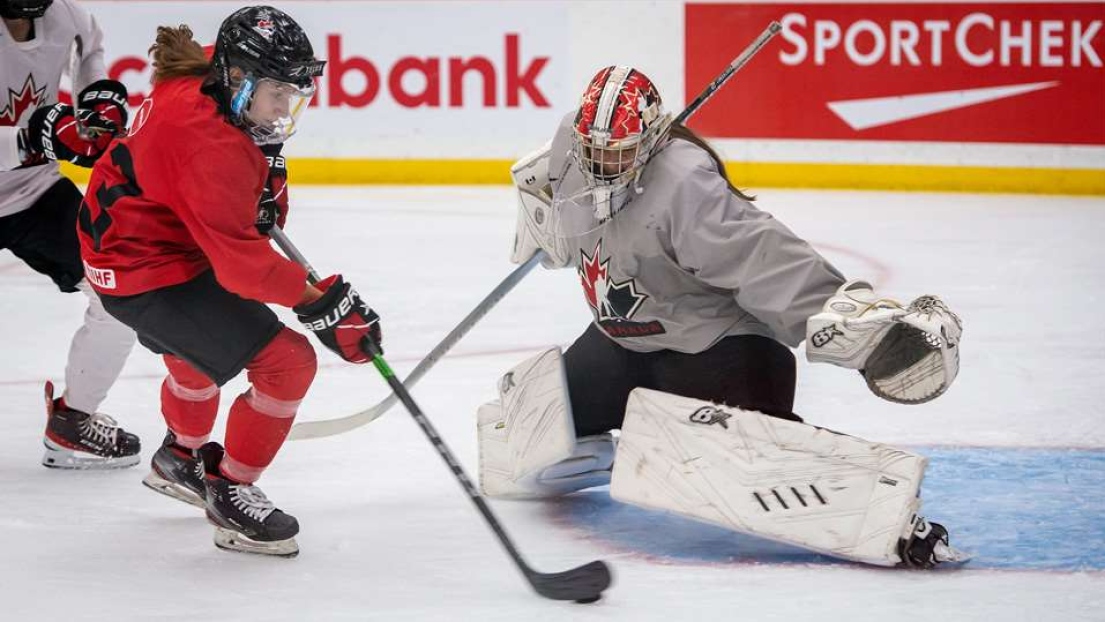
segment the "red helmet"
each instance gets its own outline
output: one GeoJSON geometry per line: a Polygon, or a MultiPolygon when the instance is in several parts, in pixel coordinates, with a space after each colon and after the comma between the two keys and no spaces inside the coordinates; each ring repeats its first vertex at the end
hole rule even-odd
{"type": "MultiPolygon", "coordinates": [[[[629,185],[638,175],[659,141],[667,132],[671,119],[664,111],[659,93],[651,80],[638,70],[625,66],[610,66],[599,71],[590,82],[584,94],[573,125],[575,138],[573,146],[575,156],[591,189],[601,189],[607,201],[626,191],[629,185]]],[[[600,218],[608,218],[616,209],[609,209],[606,214],[598,204],[601,198],[596,195],[596,207],[600,218]]]]}

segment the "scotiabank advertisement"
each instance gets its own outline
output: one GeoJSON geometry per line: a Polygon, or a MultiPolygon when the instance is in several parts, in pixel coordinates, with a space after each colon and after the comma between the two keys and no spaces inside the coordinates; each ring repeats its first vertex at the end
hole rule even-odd
{"type": "MultiPolygon", "coordinates": [[[[300,131],[287,150],[294,156],[337,158],[390,158],[433,157],[470,159],[516,157],[538,147],[552,135],[560,116],[574,103],[576,86],[567,86],[568,15],[561,4],[538,2],[512,7],[500,3],[432,1],[375,1],[367,2],[273,1],[306,29],[318,57],[328,61],[311,109],[303,115],[300,131]]],[[[139,105],[148,91],[152,70],[147,53],[159,25],[188,24],[201,44],[212,43],[222,19],[245,4],[240,1],[212,1],[167,2],[90,0],[82,3],[96,18],[104,32],[105,59],[110,76],[127,84],[132,106],[139,105]]]]}
{"type": "Polygon", "coordinates": [[[1105,145],[1105,3],[900,3],[870,4],[840,3],[768,4],[687,4],[685,8],[685,94],[688,102],[732,61],[773,19],[779,21],[783,30],[695,116],[690,125],[715,138],[811,139],[1105,145]]]}

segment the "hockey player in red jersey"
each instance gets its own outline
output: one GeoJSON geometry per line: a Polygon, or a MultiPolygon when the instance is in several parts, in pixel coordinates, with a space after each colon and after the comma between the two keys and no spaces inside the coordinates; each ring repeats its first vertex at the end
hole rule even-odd
{"type": "Polygon", "coordinates": [[[278,452],[316,372],[316,356],[306,337],[285,327],[265,303],[293,307],[300,320],[327,346],[349,362],[364,363],[363,339],[380,340],[379,318],[338,274],[309,286],[304,268],[276,253],[265,234],[274,222],[281,225],[288,214],[278,147],[296,131],[298,119],[314,94],[314,79],[322,74],[324,61],[316,60],[308,37],[293,19],[275,8],[260,6],[240,9],[221,24],[211,58],[194,40],[188,26],[159,28],[153,48],[153,91],[137,112],[128,136],[115,142],[93,172],[78,224],[86,275],[100,293],[109,312],[136,331],[141,344],[163,356],[169,372],[161,386],[162,412],[168,425],[167,438],[154,456],[146,484],[158,491],[205,508],[221,548],[287,556],[296,554],[297,519],[277,509],[254,484],[278,452]],[[252,386],[231,404],[224,445],[210,441],[222,385],[245,369],[252,386]]]}
{"type": "Polygon", "coordinates": [[[110,316],[84,278],[74,224],[82,197],[75,185],[60,174],[56,161],[68,161],[81,166],[91,166],[118,132],[124,131],[127,119],[125,86],[107,78],[103,60],[102,34],[94,18],[73,0],[0,0],[0,250],[8,249],[31,268],[50,277],[62,292],[83,292],[89,298],[83,325],[72,338],[65,373],[65,393],[54,399],[52,383],[46,382],[46,420],[44,466],[71,469],[102,469],[132,466],[139,462],[139,438],[121,429],[111,417],[96,412],[119,375],[135,341],[134,332],[110,316]],[[59,83],[64,72],[70,73],[74,104],[58,103],[59,83]]]}

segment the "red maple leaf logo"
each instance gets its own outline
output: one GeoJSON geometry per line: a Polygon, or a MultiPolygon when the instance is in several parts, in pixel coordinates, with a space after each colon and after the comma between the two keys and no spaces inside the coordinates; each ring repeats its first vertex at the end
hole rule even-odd
{"type": "Polygon", "coordinates": [[[21,117],[26,110],[36,108],[45,103],[45,95],[46,87],[38,88],[34,80],[33,74],[28,74],[21,90],[17,92],[9,88],[7,105],[0,112],[0,126],[13,126],[17,125],[21,117]]]}
{"type": "Polygon", "coordinates": [[[600,309],[600,298],[605,299],[608,274],[609,259],[603,261],[601,257],[602,247],[602,239],[600,238],[596,246],[593,257],[589,257],[585,251],[581,251],[582,259],[581,264],[578,270],[584,290],[585,296],[590,306],[595,309],[600,309]]]}

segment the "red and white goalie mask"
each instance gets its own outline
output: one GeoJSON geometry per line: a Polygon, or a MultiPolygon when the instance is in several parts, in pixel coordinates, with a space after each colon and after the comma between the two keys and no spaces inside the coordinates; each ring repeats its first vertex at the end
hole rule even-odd
{"type": "Polygon", "coordinates": [[[625,66],[610,66],[599,71],[590,82],[583,96],[574,124],[573,154],[588,185],[595,217],[600,222],[605,222],[626,205],[644,166],[670,127],[671,117],[664,110],[659,93],[653,83],[641,71],[625,66]]]}

